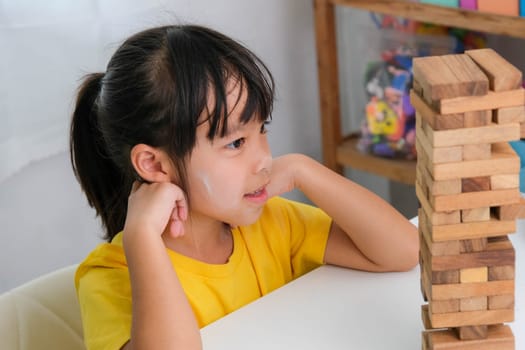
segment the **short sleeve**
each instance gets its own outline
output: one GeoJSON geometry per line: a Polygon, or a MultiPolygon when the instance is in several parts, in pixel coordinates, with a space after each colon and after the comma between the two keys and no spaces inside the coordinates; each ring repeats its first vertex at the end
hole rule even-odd
{"type": "MultiPolygon", "coordinates": [[[[124,266],[109,264],[102,266],[97,264],[101,259],[101,248],[93,252],[78,268],[76,276],[77,293],[82,316],[84,342],[88,350],[118,350],[130,339],[132,318],[131,301],[131,294],[128,269],[124,266]]],[[[111,247],[111,251],[118,247],[111,247]]]]}
{"type": "Polygon", "coordinates": [[[290,242],[292,271],[294,279],[310,271],[324,263],[324,256],[325,252],[332,220],[324,211],[316,207],[302,203],[283,199],[283,204],[285,208],[290,228],[290,242]]]}

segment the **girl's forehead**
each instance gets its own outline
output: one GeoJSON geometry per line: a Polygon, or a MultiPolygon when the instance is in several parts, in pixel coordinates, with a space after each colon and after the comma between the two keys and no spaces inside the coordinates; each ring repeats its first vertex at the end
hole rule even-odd
{"type": "MultiPolygon", "coordinates": [[[[225,96],[226,100],[224,101],[227,105],[228,111],[228,116],[232,113],[238,104],[242,103],[244,105],[247,99],[247,92],[246,87],[242,79],[233,76],[228,78],[224,87],[225,96]]],[[[207,108],[210,110],[214,110],[217,103],[216,89],[211,85],[208,92],[208,99],[207,108]]]]}
{"type": "Polygon", "coordinates": [[[219,129],[222,128],[223,123],[227,123],[226,135],[231,133],[242,124],[240,120],[242,113],[247,102],[248,96],[247,90],[245,84],[243,84],[241,80],[233,77],[227,80],[224,91],[225,91],[225,99],[221,99],[221,101],[217,101],[216,89],[214,87],[210,86],[207,97],[207,102],[205,107],[199,118],[199,128],[204,126],[206,130],[209,130],[210,124],[214,122],[213,119],[218,109],[222,109],[220,116],[219,129]]]}

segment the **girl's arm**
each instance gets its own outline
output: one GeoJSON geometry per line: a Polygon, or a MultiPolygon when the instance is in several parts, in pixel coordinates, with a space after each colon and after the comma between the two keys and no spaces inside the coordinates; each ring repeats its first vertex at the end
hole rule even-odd
{"type": "Polygon", "coordinates": [[[272,179],[269,186],[269,194],[275,194],[298,188],[316,205],[325,211],[333,220],[325,254],[325,263],[371,271],[401,271],[413,268],[418,262],[419,243],[417,229],[397,211],[380,197],[304,155],[292,154],[275,159],[272,168],[272,179]]]}
{"type": "Polygon", "coordinates": [[[171,230],[175,235],[182,234],[180,221],[186,219],[184,194],[177,186],[167,183],[135,185],[129,200],[127,217],[123,235],[123,243],[129,269],[132,294],[132,318],[131,339],[122,349],[202,349],[199,328],[191,308],[168,256],[161,235],[166,230],[171,230]]]}

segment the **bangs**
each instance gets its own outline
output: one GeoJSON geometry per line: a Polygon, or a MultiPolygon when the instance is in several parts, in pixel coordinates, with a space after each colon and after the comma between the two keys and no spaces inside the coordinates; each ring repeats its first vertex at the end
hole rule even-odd
{"type": "Polygon", "coordinates": [[[209,124],[208,139],[212,140],[216,137],[223,137],[227,134],[228,128],[228,119],[233,110],[239,107],[242,108],[239,120],[240,124],[245,124],[255,120],[262,123],[271,120],[271,115],[273,103],[273,90],[269,89],[261,90],[258,85],[251,85],[246,81],[247,77],[243,77],[236,73],[225,72],[220,80],[209,81],[209,87],[207,91],[207,101],[212,102],[211,105],[207,105],[204,109],[206,116],[199,124],[206,122],[209,124]],[[233,103],[228,104],[228,96],[233,93],[236,93],[237,97],[233,103]],[[240,102],[244,105],[239,106],[240,102]]]}
{"type": "Polygon", "coordinates": [[[174,65],[179,66],[174,77],[178,92],[177,101],[190,107],[188,110],[196,114],[184,118],[193,119],[195,127],[205,122],[209,123],[208,139],[212,140],[216,137],[223,137],[227,134],[229,113],[235,106],[228,106],[227,99],[231,83],[235,82],[235,88],[240,90],[235,105],[239,104],[242,94],[246,94],[246,101],[241,111],[240,122],[244,124],[254,120],[262,122],[270,120],[273,107],[275,86],[273,78],[267,67],[248,49],[231,39],[213,30],[193,30],[192,26],[187,26],[182,30],[175,30],[170,34],[171,53],[174,65]],[[200,117],[204,114],[205,118],[200,117]]]}

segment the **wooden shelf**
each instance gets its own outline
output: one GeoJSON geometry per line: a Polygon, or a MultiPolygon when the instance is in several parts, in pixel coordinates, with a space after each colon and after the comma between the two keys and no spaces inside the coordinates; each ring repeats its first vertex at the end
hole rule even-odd
{"type": "Polygon", "coordinates": [[[416,161],[385,159],[362,153],[356,149],[356,137],[344,138],[341,131],[341,121],[337,51],[335,6],[346,6],[358,9],[403,17],[419,21],[484,32],[521,38],[525,38],[525,18],[486,13],[455,8],[439,6],[403,0],[314,0],[316,35],[321,112],[321,118],[323,149],[323,157],[325,165],[334,170],[342,173],[344,165],[379,175],[391,180],[414,185],[415,179],[416,161]]]}
{"type": "Polygon", "coordinates": [[[412,160],[395,159],[383,158],[358,151],[357,144],[360,135],[355,134],[351,134],[343,140],[337,148],[336,157],[338,162],[356,169],[372,173],[409,185],[414,185],[416,173],[416,161],[412,160]]]}
{"type": "Polygon", "coordinates": [[[415,2],[399,0],[333,0],[333,4],[348,6],[364,10],[398,16],[408,18],[422,22],[432,23],[484,32],[523,38],[525,38],[525,21],[522,17],[501,15],[482,12],[415,2]]]}

